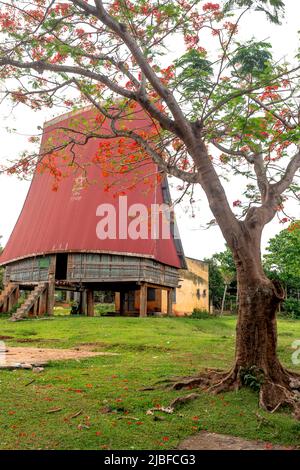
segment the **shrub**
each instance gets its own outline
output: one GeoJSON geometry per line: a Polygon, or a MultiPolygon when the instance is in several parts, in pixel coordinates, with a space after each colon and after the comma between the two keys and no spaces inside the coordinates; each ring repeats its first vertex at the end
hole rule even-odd
{"type": "Polygon", "coordinates": [[[197,319],[207,319],[212,317],[212,316],[208,311],[199,309],[198,308],[194,308],[194,309],[191,316],[188,318],[197,319]]]}
{"type": "Polygon", "coordinates": [[[241,368],[239,374],[242,382],[245,386],[250,388],[255,391],[259,391],[263,382],[264,378],[263,373],[260,369],[255,366],[252,366],[248,368],[241,368]]]}
{"type": "Polygon", "coordinates": [[[300,301],[294,298],[289,298],[285,300],[283,304],[284,313],[287,315],[291,316],[294,318],[300,318],[300,301]]]}

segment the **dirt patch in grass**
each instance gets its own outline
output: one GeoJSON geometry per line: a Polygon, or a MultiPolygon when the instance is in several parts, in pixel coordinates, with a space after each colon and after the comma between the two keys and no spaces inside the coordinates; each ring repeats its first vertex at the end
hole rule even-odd
{"type": "Polygon", "coordinates": [[[5,352],[5,359],[0,367],[10,366],[16,364],[23,364],[23,363],[35,365],[47,364],[50,361],[77,359],[87,358],[96,356],[107,355],[111,356],[116,354],[112,353],[98,352],[90,351],[85,348],[83,349],[79,348],[73,349],[63,349],[20,347],[8,347],[5,352]]]}
{"type": "Polygon", "coordinates": [[[58,339],[53,339],[35,338],[10,338],[13,339],[15,342],[20,343],[35,343],[39,342],[48,343],[58,343],[62,341],[58,339]]]}
{"type": "Polygon", "coordinates": [[[183,450],[291,450],[296,448],[286,446],[274,445],[270,443],[261,441],[243,439],[243,438],[201,431],[201,432],[186,439],[179,444],[178,449],[183,450]]]}
{"type": "Polygon", "coordinates": [[[100,342],[95,341],[97,342],[93,342],[79,343],[80,350],[81,349],[88,349],[90,350],[92,348],[106,348],[110,345],[108,344],[110,343],[100,342]]]}
{"type": "Polygon", "coordinates": [[[107,344],[107,349],[113,349],[115,348],[119,350],[123,350],[125,352],[145,352],[154,353],[163,352],[161,353],[167,352],[171,352],[175,351],[172,348],[156,345],[139,344],[135,343],[112,343],[108,345],[107,344]]]}
{"type": "Polygon", "coordinates": [[[4,340],[15,339],[11,336],[4,336],[0,335],[0,340],[4,340]]]}

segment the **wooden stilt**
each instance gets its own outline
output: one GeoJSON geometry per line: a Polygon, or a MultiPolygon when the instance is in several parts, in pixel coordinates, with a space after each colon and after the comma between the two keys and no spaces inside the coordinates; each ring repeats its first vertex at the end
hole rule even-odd
{"type": "Polygon", "coordinates": [[[79,308],[79,315],[85,315],[86,313],[86,291],[80,291],[79,308]]]}
{"type": "Polygon", "coordinates": [[[35,318],[38,314],[39,308],[39,299],[37,299],[34,304],[33,307],[33,315],[35,318]]]}
{"type": "Polygon", "coordinates": [[[51,317],[54,313],[55,299],[55,281],[56,261],[56,256],[51,256],[48,279],[47,300],[47,315],[51,317]]]}
{"type": "Polygon", "coordinates": [[[87,296],[87,316],[91,316],[90,317],[94,316],[94,291],[90,289],[89,288],[86,292],[87,296]]]}
{"type": "Polygon", "coordinates": [[[39,302],[38,316],[44,316],[47,311],[47,289],[41,294],[39,302]]]}
{"type": "Polygon", "coordinates": [[[169,316],[173,316],[173,289],[171,288],[172,289],[168,289],[167,294],[167,315],[169,316]]]}
{"type": "Polygon", "coordinates": [[[141,285],[140,290],[140,307],[139,316],[142,317],[146,317],[147,315],[147,284],[145,283],[141,285]]]}
{"type": "Polygon", "coordinates": [[[19,295],[19,287],[18,285],[8,297],[6,307],[6,312],[8,312],[18,303],[19,295]]]}
{"type": "Polygon", "coordinates": [[[55,278],[54,274],[50,274],[49,277],[47,293],[47,314],[48,316],[52,316],[54,314],[55,296],[55,278]]]}
{"type": "Polygon", "coordinates": [[[125,314],[125,293],[124,291],[120,291],[120,316],[124,316],[125,314]]]}

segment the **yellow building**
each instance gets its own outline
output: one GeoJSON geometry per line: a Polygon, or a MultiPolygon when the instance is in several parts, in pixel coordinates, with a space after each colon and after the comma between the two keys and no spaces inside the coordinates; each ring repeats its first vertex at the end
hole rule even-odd
{"type": "MultiPolygon", "coordinates": [[[[208,264],[202,261],[195,259],[185,257],[188,270],[180,270],[180,281],[179,286],[172,292],[153,287],[150,285],[147,286],[147,314],[152,315],[163,315],[167,314],[168,295],[172,295],[172,311],[173,315],[178,316],[190,315],[195,308],[208,311],[209,309],[209,273],[208,264]]],[[[116,293],[115,301],[116,305],[116,311],[120,313],[120,296],[122,299],[123,306],[122,311],[129,315],[137,315],[139,311],[140,294],[138,290],[133,290],[123,294],[116,293]]]]}
{"type": "Polygon", "coordinates": [[[188,270],[180,270],[180,278],[181,280],[179,286],[176,290],[175,300],[173,306],[173,313],[178,316],[191,314],[195,308],[203,310],[209,311],[209,267],[207,263],[196,259],[186,257],[186,259],[188,270]]]}

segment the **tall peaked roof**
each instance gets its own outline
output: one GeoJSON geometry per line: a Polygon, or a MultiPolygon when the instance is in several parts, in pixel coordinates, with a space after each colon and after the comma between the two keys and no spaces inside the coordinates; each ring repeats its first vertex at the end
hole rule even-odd
{"type": "MultiPolygon", "coordinates": [[[[99,117],[89,108],[76,113],[70,113],[45,123],[41,146],[41,162],[36,169],[22,210],[14,229],[0,258],[0,264],[4,265],[14,261],[34,256],[61,252],[110,253],[153,258],[161,263],[179,268],[186,267],[181,242],[172,236],[164,240],[161,231],[158,239],[142,239],[120,238],[118,231],[120,213],[119,208],[120,196],[127,197],[127,205],[142,204],[148,208],[153,204],[170,203],[167,179],[159,176],[156,165],[148,157],[141,158],[141,153],[133,151],[133,142],[128,139],[123,139],[85,138],[87,129],[99,127],[99,117]],[[115,239],[99,239],[96,229],[100,219],[96,209],[102,204],[109,204],[116,210],[117,235],[115,239]]],[[[149,120],[142,111],[135,111],[127,123],[127,128],[140,129],[146,132],[150,125],[149,120]]],[[[103,121],[101,125],[101,133],[107,134],[111,131],[109,122],[103,121]]]]}

